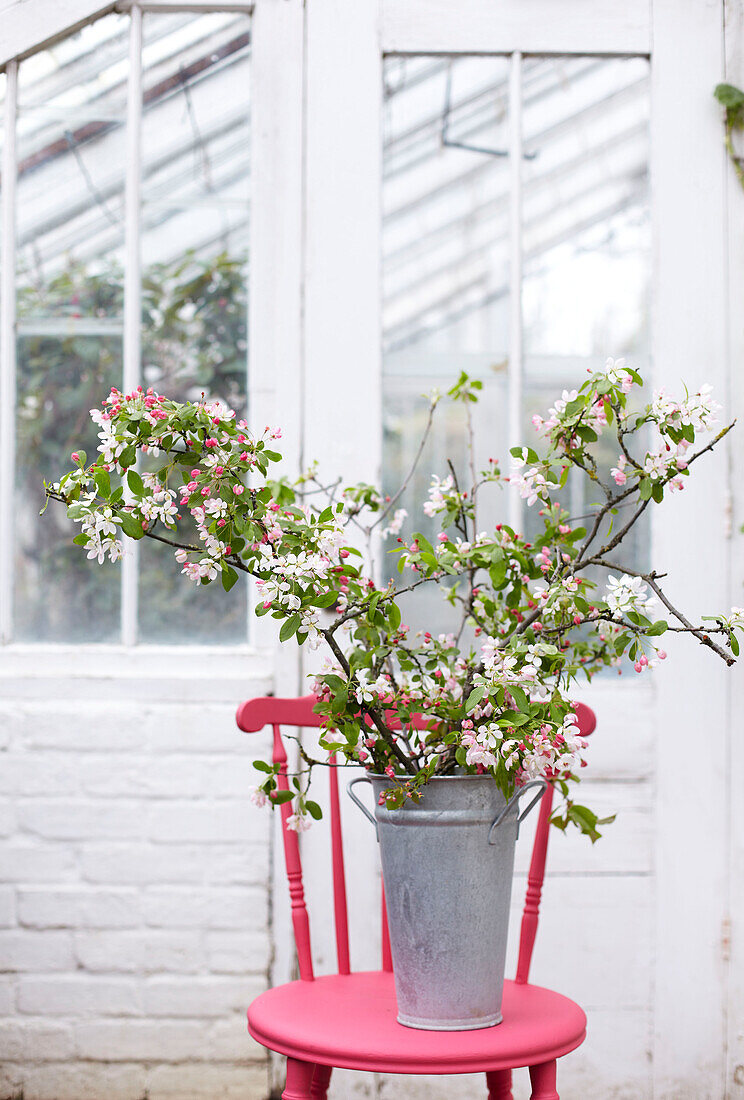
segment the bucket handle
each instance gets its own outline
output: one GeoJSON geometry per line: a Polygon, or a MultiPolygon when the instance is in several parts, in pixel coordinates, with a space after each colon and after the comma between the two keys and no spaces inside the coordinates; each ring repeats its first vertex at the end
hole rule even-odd
{"type": "Polygon", "coordinates": [[[354,792],[353,787],[360,782],[371,783],[370,777],[366,776],[358,776],[352,779],[347,785],[347,793],[352,800],[373,825],[375,829],[376,836],[379,842],[377,822],[374,816],[354,792]]]}
{"type": "Polygon", "coordinates": [[[494,831],[503,821],[514,804],[518,802],[524,793],[531,788],[539,787],[540,789],[524,811],[520,813],[517,819],[517,838],[519,834],[519,825],[542,798],[547,788],[547,781],[540,779],[536,779],[529,782],[517,790],[493,822],[488,835],[488,844],[492,846],[495,842],[492,838],[494,831]]]}
{"type": "MultiPolygon", "coordinates": [[[[488,845],[494,845],[492,834],[505,818],[514,804],[531,788],[541,788],[526,808],[519,815],[517,819],[517,837],[519,833],[519,825],[542,798],[547,788],[547,782],[541,779],[530,781],[515,792],[491,825],[488,836],[488,845]]],[[[349,796],[371,823],[374,827],[376,836],[379,842],[378,824],[375,817],[353,791],[355,785],[362,782],[372,783],[368,775],[353,778],[347,785],[347,792],[349,796]]]]}

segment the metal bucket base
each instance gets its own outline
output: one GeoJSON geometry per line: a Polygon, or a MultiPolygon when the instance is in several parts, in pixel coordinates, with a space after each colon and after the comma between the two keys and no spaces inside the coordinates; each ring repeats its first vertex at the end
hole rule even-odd
{"type": "Polygon", "coordinates": [[[504,1018],[500,1012],[496,1015],[485,1017],[475,1020],[470,1019],[460,1021],[452,1020],[440,1023],[428,1020],[421,1020],[411,1017],[405,1017],[399,1014],[396,1020],[403,1026],[419,1030],[442,1031],[465,1031],[481,1029],[495,1026],[501,1023],[504,1018]]]}

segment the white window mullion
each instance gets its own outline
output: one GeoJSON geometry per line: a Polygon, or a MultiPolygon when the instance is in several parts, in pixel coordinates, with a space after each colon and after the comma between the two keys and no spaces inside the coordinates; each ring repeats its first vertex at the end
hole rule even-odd
{"type": "Polygon", "coordinates": [[[11,642],[13,623],[13,560],[14,538],[15,448],[16,363],[16,295],[15,284],[16,262],[16,124],[18,81],[18,62],[14,60],[7,64],[4,124],[4,147],[2,167],[2,245],[0,283],[0,642],[11,642]]]}
{"type": "MultiPolygon", "coordinates": [[[[508,432],[509,448],[519,445],[522,437],[523,341],[522,292],[523,225],[522,212],[522,53],[516,50],[511,56],[509,87],[509,160],[510,172],[509,283],[510,287],[509,310],[508,403],[508,432]]],[[[523,517],[522,499],[513,490],[509,496],[509,523],[516,531],[520,531],[523,517]]]]}
{"type": "MultiPolygon", "coordinates": [[[[127,111],[125,203],[125,267],[124,290],[123,391],[129,392],[140,383],[141,373],[141,175],[142,83],[142,8],[135,4],[131,9],[127,111]]],[[[138,582],[139,544],[130,542],[122,564],[121,624],[122,644],[131,645],[137,641],[138,582]]]]}

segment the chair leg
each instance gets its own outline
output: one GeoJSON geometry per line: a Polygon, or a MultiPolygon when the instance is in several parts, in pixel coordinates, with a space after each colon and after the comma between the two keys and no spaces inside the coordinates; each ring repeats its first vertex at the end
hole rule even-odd
{"type": "Polygon", "coordinates": [[[316,1065],[311,1087],[310,1094],[312,1100],[326,1100],[328,1088],[330,1083],[333,1067],[325,1065],[319,1064],[316,1065]]]}
{"type": "Polygon", "coordinates": [[[287,1067],[286,1087],[282,1095],[282,1100],[311,1100],[311,1087],[315,1068],[314,1064],[291,1058],[287,1058],[287,1067]]]}
{"type": "Polygon", "coordinates": [[[509,1069],[501,1070],[487,1071],[486,1078],[488,1089],[488,1100],[513,1100],[512,1087],[512,1071],[509,1069]]]}
{"type": "Polygon", "coordinates": [[[529,1070],[532,1086],[531,1100],[559,1100],[559,1095],[556,1089],[556,1075],[557,1071],[556,1060],[534,1066],[530,1066],[529,1070]]]}

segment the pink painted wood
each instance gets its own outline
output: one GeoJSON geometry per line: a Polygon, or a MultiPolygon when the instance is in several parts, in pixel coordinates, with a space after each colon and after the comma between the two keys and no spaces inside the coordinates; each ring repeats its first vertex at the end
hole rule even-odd
{"type": "MultiPolygon", "coordinates": [[[[253,1002],[248,1013],[249,1032],[258,1042],[287,1057],[287,1081],[282,1100],[325,1100],[333,1067],[393,1073],[486,1073],[489,1100],[512,1100],[511,1069],[529,1066],[533,1100],[559,1100],[556,1088],[556,1060],[580,1045],[585,1036],[586,1017],[580,1007],[562,995],[527,983],[536,934],[549,837],[552,792],[549,788],[541,804],[530,868],[522,923],[516,980],[505,982],[502,1023],[494,1028],[465,1032],[429,1032],[399,1026],[384,898],[382,894],[382,970],[351,973],[347,907],[337,768],[329,770],[333,897],[338,974],[314,977],[308,916],[305,904],[298,836],[286,827],[282,829],[300,979],[267,991],[253,1002]]],[[[313,713],[314,696],[292,699],[261,698],[242,703],[237,712],[238,727],[253,733],[271,724],[274,734],[273,760],[280,764],[279,789],[288,789],[286,752],[281,737],[281,726],[320,727],[320,717],[313,713]]],[[[595,729],[595,716],[589,708],[579,703],[576,708],[581,733],[588,735],[595,729]]],[[[285,826],[291,809],[285,803],[280,809],[285,826]]]]}

